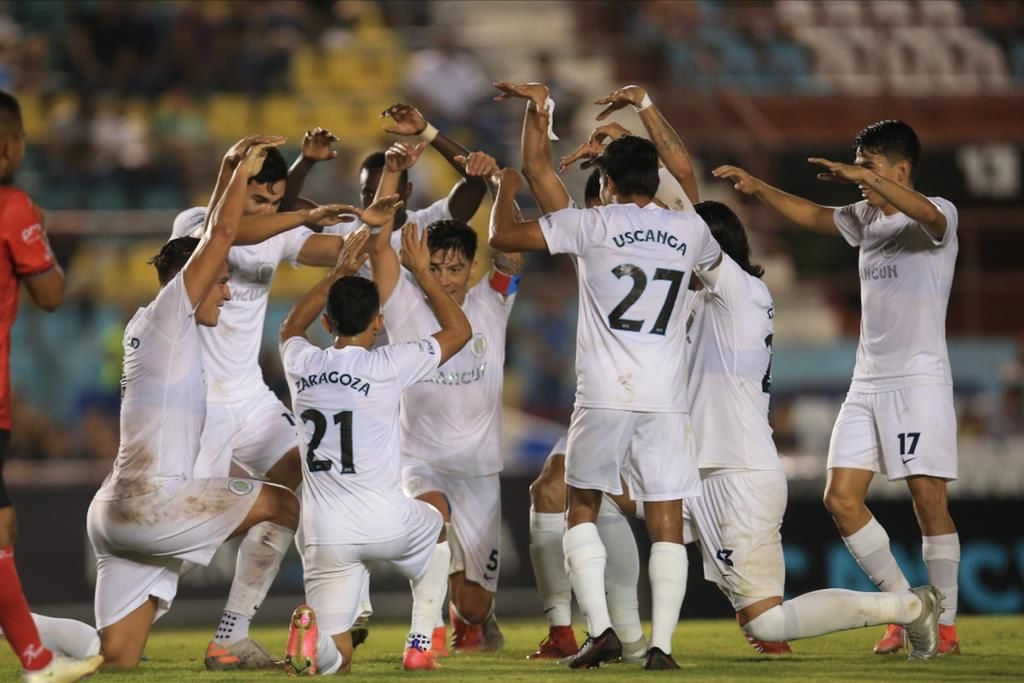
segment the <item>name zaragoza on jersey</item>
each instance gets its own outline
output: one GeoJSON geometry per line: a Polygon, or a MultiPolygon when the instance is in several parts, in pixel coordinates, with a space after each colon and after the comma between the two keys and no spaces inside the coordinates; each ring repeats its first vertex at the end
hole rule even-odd
{"type": "Polygon", "coordinates": [[[347,373],[340,373],[335,371],[308,375],[304,377],[300,377],[295,380],[295,387],[296,393],[300,393],[306,389],[325,384],[339,384],[365,396],[369,396],[370,384],[361,378],[355,377],[347,373]]]}

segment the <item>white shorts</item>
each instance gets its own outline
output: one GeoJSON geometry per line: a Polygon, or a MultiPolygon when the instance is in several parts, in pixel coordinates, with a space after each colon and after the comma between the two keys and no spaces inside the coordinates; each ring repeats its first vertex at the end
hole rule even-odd
{"type": "Polygon", "coordinates": [[[245,479],[221,478],[196,480],[165,479],[154,493],[115,501],[93,500],[87,514],[87,532],[97,560],[97,577],[95,601],[96,627],[100,629],[117,622],[139,607],[151,596],[159,598],[157,619],[169,609],[175,595],[181,562],[185,560],[206,566],[223,543],[242,522],[256,501],[264,483],[245,479]]]}
{"type": "Polygon", "coordinates": [[[957,429],[952,386],[937,384],[917,386],[880,393],[849,392],[836,419],[830,441],[827,467],[858,469],[884,473],[890,481],[917,475],[925,475],[955,481],[958,472],[957,429]]]}
{"type": "Polygon", "coordinates": [[[402,467],[403,492],[412,499],[431,491],[438,491],[445,495],[450,507],[451,533],[448,539],[452,555],[450,573],[464,571],[467,579],[480,585],[490,592],[496,592],[500,570],[501,495],[499,474],[462,478],[436,470],[425,464],[419,463],[402,467]]]}
{"type": "Polygon", "coordinates": [[[381,562],[389,564],[413,582],[419,580],[426,571],[438,541],[443,519],[437,510],[425,502],[410,499],[405,524],[407,531],[405,536],[386,542],[363,544],[329,545],[306,545],[302,553],[304,560],[304,580],[307,603],[315,610],[320,630],[331,636],[349,631],[363,611],[362,600],[368,586],[370,571],[367,564],[381,562]]]}
{"type": "Polygon", "coordinates": [[[265,386],[262,391],[254,393],[252,397],[233,402],[207,402],[206,420],[200,439],[200,451],[193,470],[195,478],[213,478],[230,476],[232,460],[251,476],[262,477],[291,449],[298,446],[298,437],[292,412],[265,386]]]}
{"type": "Polygon", "coordinates": [[[716,470],[706,474],[702,482],[703,496],[684,501],[684,525],[691,523],[701,546],[705,579],[717,584],[730,600],[737,611],[766,598],[784,596],[785,567],[780,529],[787,504],[788,490],[785,474],[779,471],[716,470]]]}
{"type": "Polygon", "coordinates": [[[580,489],[596,490],[615,495],[623,493],[621,476],[625,473],[630,482],[631,494],[636,501],[665,501],[700,496],[700,480],[689,415],[684,413],[648,413],[592,408],[575,407],[570,424],[565,466],[567,484],[580,489]]]}

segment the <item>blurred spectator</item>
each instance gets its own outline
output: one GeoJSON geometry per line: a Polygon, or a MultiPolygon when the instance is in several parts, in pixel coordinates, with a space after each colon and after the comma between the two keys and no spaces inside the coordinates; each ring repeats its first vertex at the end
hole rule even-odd
{"type": "Polygon", "coordinates": [[[1024,435],[1024,331],[1018,335],[1016,346],[1016,356],[1013,360],[1002,365],[999,370],[1000,385],[998,405],[996,411],[994,430],[1003,437],[1024,435]]]}

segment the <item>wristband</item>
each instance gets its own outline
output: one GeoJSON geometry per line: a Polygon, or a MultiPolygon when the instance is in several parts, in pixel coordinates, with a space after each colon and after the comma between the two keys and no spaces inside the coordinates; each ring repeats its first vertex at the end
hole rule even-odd
{"type": "Polygon", "coordinates": [[[370,235],[376,235],[382,232],[384,228],[383,226],[367,226],[370,235]]]}
{"type": "Polygon", "coordinates": [[[559,140],[559,137],[554,133],[553,128],[555,105],[554,101],[550,96],[545,99],[544,107],[547,113],[548,119],[548,129],[547,133],[550,140],[555,141],[559,140]]]}
{"type": "Polygon", "coordinates": [[[634,105],[634,110],[639,113],[653,105],[652,101],[646,92],[639,106],[634,105]]]}
{"type": "Polygon", "coordinates": [[[514,294],[518,291],[518,287],[521,277],[519,274],[515,275],[509,275],[495,268],[492,272],[490,279],[490,284],[491,288],[500,294],[507,296],[514,294]]]}
{"type": "Polygon", "coordinates": [[[439,133],[438,129],[428,122],[423,130],[419,135],[420,138],[428,143],[432,143],[439,133]]]}

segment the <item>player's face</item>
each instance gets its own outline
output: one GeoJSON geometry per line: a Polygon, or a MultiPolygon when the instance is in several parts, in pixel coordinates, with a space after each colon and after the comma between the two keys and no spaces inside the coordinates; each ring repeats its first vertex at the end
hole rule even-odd
{"type": "Polygon", "coordinates": [[[439,250],[431,253],[430,258],[430,272],[438,281],[446,292],[461,306],[464,301],[475,262],[470,262],[463,253],[454,251],[443,251],[439,250]]]}
{"type": "MultiPolygon", "coordinates": [[[[367,208],[372,204],[384,169],[364,169],[360,171],[359,177],[361,200],[363,208],[367,208]]],[[[401,226],[405,224],[407,216],[405,205],[396,212],[395,225],[397,231],[401,226]]],[[[399,192],[400,198],[404,201],[408,200],[412,190],[412,183],[406,183],[405,187],[400,187],[399,192]]]]}
{"type": "Polygon", "coordinates": [[[247,187],[244,215],[269,215],[277,212],[285,190],[285,181],[279,181],[275,183],[261,184],[250,182],[247,187]]]}
{"type": "MultiPolygon", "coordinates": [[[[881,177],[899,184],[907,185],[907,162],[899,162],[894,164],[883,154],[866,153],[863,149],[858,149],[854,163],[859,166],[870,170],[881,177]]],[[[860,187],[862,197],[873,207],[881,207],[888,203],[885,199],[862,183],[860,187]]]]}
{"type": "Polygon", "coordinates": [[[196,320],[199,325],[213,327],[218,324],[220,311],[225,301],[230,300],[230,290],[228,284],[229,273],[226,261],[222,267],[217,279],[196,310],[196,320]]]}

